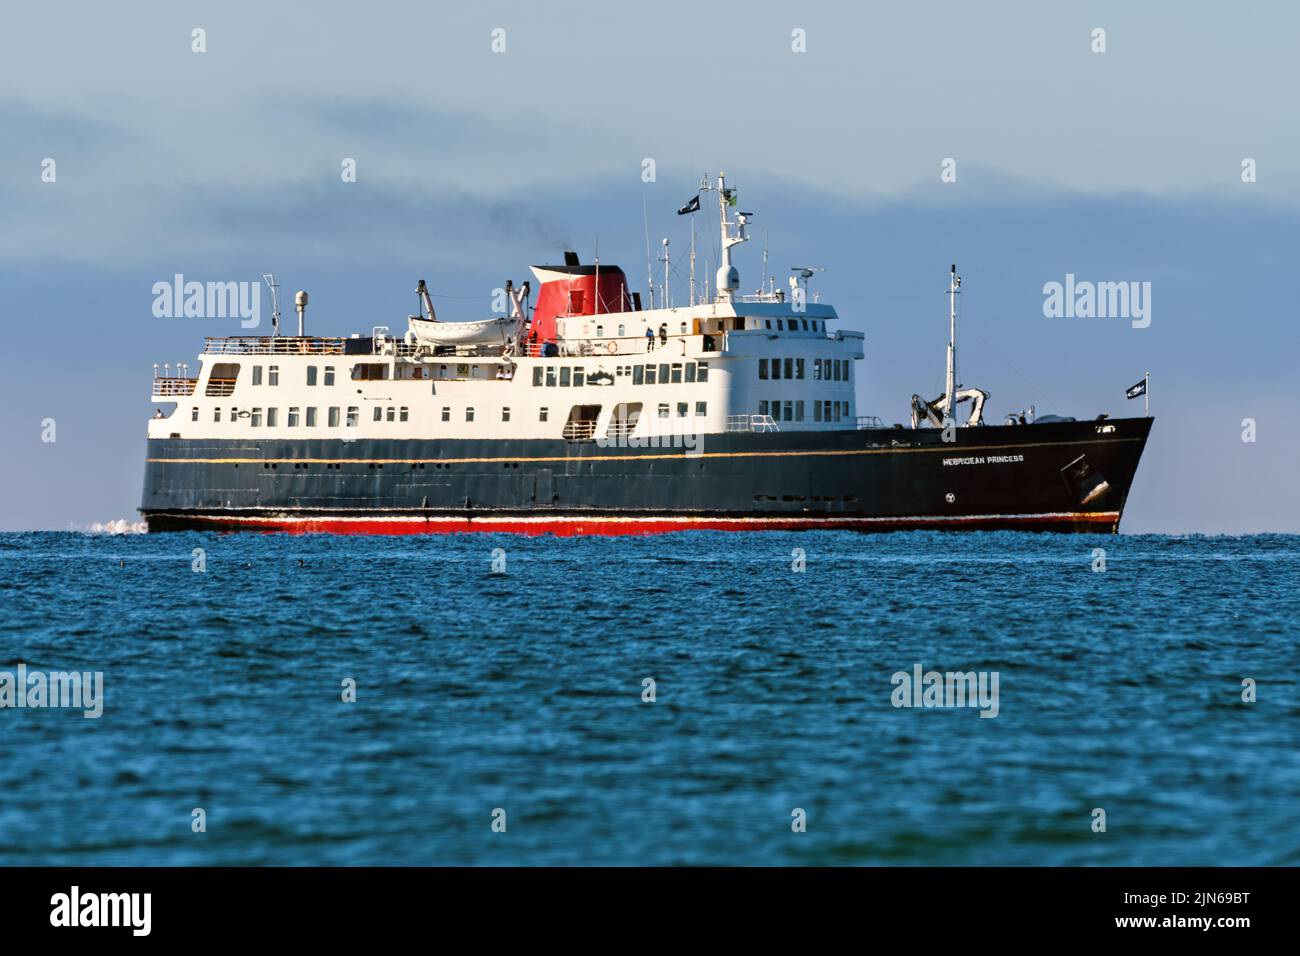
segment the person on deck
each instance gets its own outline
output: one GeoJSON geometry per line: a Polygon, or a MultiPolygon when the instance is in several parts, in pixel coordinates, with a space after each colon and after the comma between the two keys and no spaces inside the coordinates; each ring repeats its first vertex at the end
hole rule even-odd
{"type": "Polygon", "coordinates": [[[666,323],[661,323],[659,330],[660,347],[665,347],[667,343],[668,333],[666,323]]]}
{"type": "Polygon", "coordinates": [[[653,329],[647,327],[645,334],[647,343],[646,350],[648,352],[653,351],[655,339],[653,329]]]}

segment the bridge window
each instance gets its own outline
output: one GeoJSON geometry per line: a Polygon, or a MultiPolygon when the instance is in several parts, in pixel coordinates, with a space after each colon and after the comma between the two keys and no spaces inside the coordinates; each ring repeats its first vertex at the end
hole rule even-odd
{"type": "Polygon", "coordinates": [[[221,420],[221,407],[214,407],[213,412],[213,421],[219,423],[221,420]]]}
{"type": "Polygon", "coordinates": [[[306,410],[306,419],[305,421],[306,427],[316,427],[317,423],[317,407],[308,407],[306,410]]]}
{"type": "Polygon", "coordinates": [[[408,407],[400,407],[399,412],[399,420],[402,422],[407,422],[409,418],[409,411],[408,407]]]}
{"type": "Polygon", "coordinates": [[[278,366],[273,365],[268,367],[268,386],[278,386],[279,371],[278,366]]]}
{"type": "Polygon", "coordinates": [[[328,427],[338,427],[340,422],[340,407],[330,407],[328,410],[328,427]]]}
{"type": "Polygon", "coordinates": [[[300,422],[300,407],[290,407],[288,411],[286,426],[289,427],[298,427],[300,422]]]}
{"type": "Polygon", "coordinates": [[[473,407],[467,407],[465,413],[465,422],[473,422],[475,419],[475,411],[473,407]]]}
{"type": "Polygon", "coordinates": [[[625,336],[625,324],[619,324],[618,329],[618,335],[620,338],[625,336]]]}
{"type": "Polygon", "coordinates": [[[777,331],[784,331],[784,322],[781,318],[776,320],[777,326],[777,331]]]}
{"type": "Polygon", "coordinates": [[[263,367],[259,365],[252,367],[252,377],[251,384],[255,386],[260,386],[263,381],[263,367]]]}
{"type": "Polygon", "coordinates": [[[395,407],[389,406],[386,411],[386,422],[395,422],[395,407]]]}
{"type": "Polygon", "coordinates": [[[779,380],[781,377],[781,359],[772,359],[770,364],[771,378],[779,380]]]}
{"type": "Polygon", "coordinates": [[[509,407],[502,407],[501,414],[501,422],[510,422],[511,418],[511,411],[509,407]]]}
{"type": "Polygon", "coordinates": [[[557,380],[556,369],[553,365],[546,367],[546,387],[553,387],[557,385],[557,380]]]}
{"type": "Polygon", "coordinates": [[[325,366],[323,382],[324,386],[333,386],[335,383],[335,368],[332,366],[325,366]]]}
{"type": "Polygon", "coordinates": [[[569,367],[561,367],[559,370],[559,385],[562,387],[569,387],[571,383],[571,371],[569,367]]]}
{"type": "Polygon", "coordinates": [[[644,374],[645,370],[643,366],[637,365],[632,367],[632,377],[633,385],[640,385],[644,384],[645,378],[644,374]]]}
{"type": "Polygon", "coordinates": [[[795,421],[803,421],[805,413],[805,402],[801,400],[797,400],[795,403],[795,421]]]}
{"type": "Polygon", "coordinates": [[[688,402],[679,402],[677,405],[677,413],[678,417],[687,417],[689,408],[688,402]]]}
{"type": "Polygon", "coordinates": [[[549,417],[549,411],[547,407],[541,407],[539,410],[539,422],[547,422],[549,417]]]}
{"type": "Polygon", "coordinates": [[[805,359],[799,358],[795,360],[796,379],[805,379],[805,359]]]}
{"type": "Polygon", "coordinates": [[[252,411],[250,423],[252,427],[260,427],[262,424],[262,408],[253,408],[252,411]]]}
{"type": "Polygon", "coordinates": [[[543,382],[543,367],[539,366],[534,366],[533,371],[532,382],[533,386],[542,386],[543,382]]]}
{"type": "Polygon", "coordinates": [[[383,417],[383,408],[379,406],[374,407],[373,421],[378,422],[382,421],[383,417]]]}
{"type": "Polygon", "coordinates": [[[768,359],[764,358],[759,359],[758,376],[760,380],[767,380],[769,376],[768,369],[768,359]]]}
{"type": "Polygon", "coordinates": [[[441,407],[441,422],[449,422],[450,418],[450,407],[441,407]]]}
{"type": "Polygon", "coordinates": [[[696,365],[693,363],[687,363],[685,367],[685,381],[688,383],[694,383],[696,380],[696,365]]]}
{"type": "Polygon", "coordinates": [[[793,360],[787,357],[784,361],[784,379],[790,379],[794,378],[793,371],[793,360]]]}
{"type": "Polygon", "coordinates": [[[356,427],[359,422],[359,407],[352,406],[347,408],[346,421],[346,427],[356,427]]]}
{"type": "Polygon", "coordinates": [[[317,386],[318,368],[313,365],[306,368],[306,384],[309,386],[317,386]]]}
{"type": "Polygon", "coordinates": [[[666,419],[670,417],[670,408],[668,403],[660,403],[658,406],[658,417],[662,419],[666,419]]]}
{"type": "Polygon", "coordinates": [[[603,329],[603,325],[597,323],[596,330],[596,337],[603,337],[604,334],[603,329]]]}
{"type": "Polygon", "coordinates": [[[658,366],[658,382],[661,384],[665,384],[669,383],[669,363],[663,363],[658,366]]]}
{"type": "Polygon", "coordinates": [[[759,415],[768,415],[768,402],[765,400],[760,400],[759,405],[759,415]]]}
{"type": "Polygon", "coordinates": [[[698,362],[698,368],[697,381],[701,383],[707,382],[708,376],[709,366],[707,362],[698,362]]]}
{"type": "Polygon", "coordinates": [[[573,383],[574,387],[579,387],[583,386],[585,377],[585,369],[582,367],[577,367],[573,369],[573,383]]]}
{"type": "Polygon", "coordinates": [[[645,384],[650,385],[656,384],[656,365],[645,365],[645,384]]]}
{"type": "Polygon", "coordinates": [[[674,384],[680,384],[683,380],[683,367],[681,363],[676,363],[672,365],[671,372],[671,382],[674,384]]]}

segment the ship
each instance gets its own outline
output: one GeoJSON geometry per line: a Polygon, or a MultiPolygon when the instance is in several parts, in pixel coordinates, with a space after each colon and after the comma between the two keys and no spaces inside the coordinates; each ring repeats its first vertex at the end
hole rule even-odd
{"type": "Polygon", "coordinates": [[[695,212],[710,193],[718,208],[718,269],[697,291],[692,239],[690,292],[682,306],[673,301],[667,239],[658,289],[650,268],[646,302],[617,265],[583,261],[566,249],[563,264],[533,266],[531,281],[504,283],[503,309],[465,323],[439,318],[424,279],[416,286],[418,308],[400,335],[383,326],[335,337],[306,334],[307,292],[296,293],[297,335],[282,333],[274,279],[272,334],[208,337],[193,377],[185,365],[154,370],[141,514],[150,532],[193,530],[358,533],[494,532],[567,535],[643,534],[692,530],[1003,530],[1116,533],[1154,419],[1036,415],[1032,406],[986,423],[987,391],[957,381],[957,268],[948,271],[949,336],[943,393],[932,399],[913,394],[904,422],[859,413],[856,393],[866,334],[841,327],[836,310],[809,289],[817,268],[795,267],[783,288],[764,270],[763,286],[743,295],[732,249],[748,240],[753,213],[738,212],[737,190],[721,175],[702,179],[695,198],[678,212],[695,212]]]}

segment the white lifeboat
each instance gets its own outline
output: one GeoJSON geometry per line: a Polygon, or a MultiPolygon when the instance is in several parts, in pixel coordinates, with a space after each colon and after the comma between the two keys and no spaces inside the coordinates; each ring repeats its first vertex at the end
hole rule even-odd
{"type": "Polygon", "coordinates": [[[463,322],[452,322],[413,317],[409,319],[411,331],[419,343],[432,346],[448,345],[505,344],[514,340],[517,328],[517,317],[494,317],[483,320],[463,322]]]}

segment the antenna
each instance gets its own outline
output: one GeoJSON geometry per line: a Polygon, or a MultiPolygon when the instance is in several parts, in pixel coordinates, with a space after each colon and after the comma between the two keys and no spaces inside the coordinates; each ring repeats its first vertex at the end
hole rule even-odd
{"type": "Polygon", "coordinates": [[[271,293],[273,310],[272,315],[272,332],[273,336],[279,336],[280,314],[278,303],[278,285],[273,274],[262,274],[262,280],[268,287],[271,293]]]}
{"type": "Polygon", "coordinates": [[[645,197],[643,193],[643,221],[645,241],[645,247],[648,283],[648,288],[650,304],[650,310],[654,310],[655,292],[652,264],[649,240],[648,221],[648,216],[645,197]]]}

